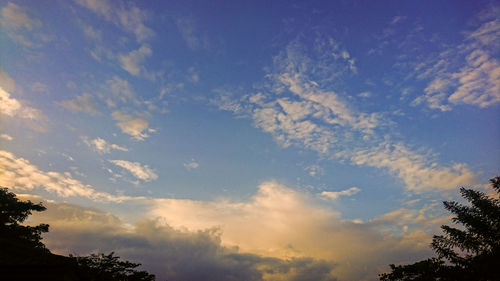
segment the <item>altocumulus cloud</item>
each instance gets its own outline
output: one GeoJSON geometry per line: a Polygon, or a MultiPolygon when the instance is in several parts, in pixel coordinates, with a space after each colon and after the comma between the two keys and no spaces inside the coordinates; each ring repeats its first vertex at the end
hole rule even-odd
{"type": "Polygon", "coordinates": [[[108,161],[130,172],[136,178],[147,182],[148,181],[156,180],[159,176],[147,165],[142,165],[141,163],[137,162],[132,162],[124,160],[110,160],[108,161]]]}

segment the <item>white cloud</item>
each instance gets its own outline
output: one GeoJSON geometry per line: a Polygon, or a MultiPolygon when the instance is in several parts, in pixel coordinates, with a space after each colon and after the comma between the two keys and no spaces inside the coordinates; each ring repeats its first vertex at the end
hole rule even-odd
{"type": "Polygon", "coordinates": [[[118,111],[112,112],[112,117],[117,121],[118,121],[117,125],[122,131],[122,132],[131,136],[136,140],[143,140],[150,136],[144,131],[154,132],[148,128],[149,124],[147,120],[141,118],[137,118],[127,114],[122,113],[118,111]]]}
{"type": "Polygon", "coordinates": [[[154,36],[154,32],[148,27],[145,24],[148,18],[147,13],[131,3],[124,4],[124,3],[120,1],[98,0],[100,1],[92,0],[74,0],[79,4],[87,8],[130,33],[134,34],[138,42],[142,42],[154,36]]]}
{"type": "Polygon", "coordinates": [[[419,77],[428,77],[434,74],[433,78],[425,89],[424,94],[416,98],[413,102],[414,106],[425,102],[431,109],[438,109],[442,111],[450,111],[455,105],[465,104],[477,106],[481,108],[488,107],[500,103],[500,64],[495,55],[495,51],[488,50],[500,45],[500,23],[497,19],[486,22],[477,29],[469,34],[463,44],[454,49],[451,49],[443,53],[444,58],[440,58],[439,62],[431,61],[429,66],[423,64],[419,77]],[[450,70],[447,61],[458,60],[465,57],[459,70],[450,70]]]}
{"type": "Polygon", "coordinates": [[[6,151],[0,150],[0,186],[10,188],[17,192],[22,191],[29,191],[38,188],[44,189],[48,192],[55,193],[59,196],[66,197],[80,196],[95,200],[100,200],[118,202],[135,198],[124,196],[117,196],[107,193],[98,191],[91,187],[73,178],[69,172],[61,173],[52,171],[46,172],[40,170],[34,165],[24,158],[18,158],[13,154],[6,151]]]}
{"type": "Polygon", "coordinates": [[[111,144],[109,143],[105,140],[99,137],[92,140],[90,140],[86,137],[82,137],[83,142],[95,151],[99,153],[100,154],[105,154],[110,153],[112,149],[113,150],[128,151],[128,148],[120,146],[116,144],[111,144]]]}
{"type": "Polygon", "coordinates": [[[368,149],[361,149],[356,151],[350,160],[355,164],[387,169],[392,173],[404,181],[408,189],[417,192],[444,189],[452,189],[458,186],[471,185],[476,183],[476,175],[464,164],[455,164],[450,167],[441,167],[431,162],[423,155],[413,152],[401,143],[393,144],[385,142],[376,147],[368,149]]]}
{"type": "Polygon", "coordinates": [[[11,95],[0,86],[0,114],[6,115],[10,117],[16,117],[24,119],[32,129],[43,132],[47,130],[47,118],[41,110],[26,106],[16,99],[9,96],[11,95]]]}
{"type": "Polygon", "coordinates": [[[188,162],[183,164],[185,168],[189,171],[194,170],[192,169],[197,169],[199,167],[199,163],[193,159],[192,160],[188,162]]]}
{"type": "Polygon", "coordinates": [[[12,39],[16,42],[20,44],[24,47],[33,47],[37,44],[33,41],[35,38],[34,34],[30,34],[32,31],[41,27],[42,23],[37,19],[32,18],[27,14],[26,9],[16,4],[10,2],[2,8],[0,12],[1,16],[0,23],[2,27],[12,39]]]}
{"type": "Polygon", "coordinates": [[[138,179],[148,182],[149,181],[155,180],[159,177],[158,176],[148,165],[141,165],[141,163],[137,162],[133,162],[122,160],[110,160],[108,161],[128,171],[135,177],[138,179]]]}
{"type": "MultiPolygon", "coordinates": [[[[475,174],[465,164],[455,164],[441,167],[429,160],[429,157],[410,150],[404,144],[391,141],[389,126],[393,123],[386,115],[376,112],[358,112],[339,94],[334,91],[335,83],[331,83],[338,73],[332,74],[324,69],[323,60],[329,60],[321,55],[306,55],[300,43],[294,41],[274,59],[273,71],[267,74],[266,86],[257,94],[243,96],[239,99],[232,98],[232,94],[222,91],[214,103],[222,110],[232,111],[239,116],[249,116],[254,120],[255,126],[273,135],[276,141],[284,147],[294,146],[310,149],[319,153],[321,157],[350,161],[352,164],[375,167],[385,169],[403,181],[407,189],[414,191],[449,189],[461,184],[474,183],[475,174]]],[[[339,48],[334,46],[332,50],[323,46],[334,43],[315,42],[314,50],[337,52],[339,48]]],[[[439,89],[445,87],[446,83],[436,82],[428,88],[439,89]]],[[[334,69],[340,68],[333,63],[327,65],[334,69]]],[[[339,56],[347,57],[349,55],[341,52],[339,56]]]]}
{"type": "Polygon", "coordinates": [[[32,84],[30,88],[32,92],[39,93],[48,93],[49,91],[49,89],[47,85],[43,83],[39,82],[36,82],[32,84]]]}
{"type": "Polygon", "coordinates": [[[59,104],[63,107],[74,112],[82,112],[87,113],[93,115],[98,113],[98,111],[95,104],[92,99],[92,95],[86,93],[81,94],[83,95],[77,96],[73,99],[60,102],[59,104]]]}
{"type": "Polygon", "coordinates": [[[12,141],[13,139],[14,138],[7,134],[0,134],[0,138],[4,139],[8,141],[12,141]]]}
{"type": "Polygon", "coordinates": [[[345,190],[340,191],[336,192],[324,191],[320,194],[320,196],[326,199],[333,200],[337,200],[339,197],[344,196],[351,196],[356,194],[361,191],[359,188],[355,187],[352,187],[345,190]]]}
{"type": "Polygon", "coordinates": [[[145,72],[144,66],[142,64],[144,60],[152,55],[152,49],[147,45],[142,45],[139,49],[132,51],[127,54],[120,54],[118,57],[121,64],[122,68],[128,72],[132,75],[137,76],[142,72],[145,72]]]}

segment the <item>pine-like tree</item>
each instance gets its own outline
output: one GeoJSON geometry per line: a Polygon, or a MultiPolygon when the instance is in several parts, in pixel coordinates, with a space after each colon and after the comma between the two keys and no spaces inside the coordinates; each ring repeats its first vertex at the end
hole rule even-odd
{"type": "Polygon", "coordinates": [[[464,205],[454,201],[444,201],[445,209],[455,214],[451,221],[462,226],[454,227],[446,225],[441,226],[444,234],[434,236],[431,246],[437,254],[437,258],[433,258],[408,265],[390,265],[392,272],[379,275],[381,281],[397,281],[438,280],[442,281],[449,280],[468,280],[487,281],[500,280],[500,271],[498,267],[500,263],[500,176],[489,180],[496,194],[496,198],[488,196],[482,192],[470,189],[461,188],[460,193],[470,204],[464,205]]]}

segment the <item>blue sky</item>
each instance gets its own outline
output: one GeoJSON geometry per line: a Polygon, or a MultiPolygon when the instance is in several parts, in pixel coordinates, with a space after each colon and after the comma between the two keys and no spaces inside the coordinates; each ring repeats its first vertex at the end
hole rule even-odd
{"type": "Polygon", "coordinates": [[[33,217],[32,222],[43,221],[52,225],[45,242],[54,252],[86,254],[90,252],[115,250],[120,255],[138,261],[161,278],[224,280],[235,274],[242,280],[302,280],[307,272],[314,272],[319,280],[372,280],[391,263],[411,262],[432,254],[427,247],[432,236],[448,218],[439,202],[458,198],[458,186],[486,187],[487,180],[497,174],[500,161],[499,105],[500,101],[500,31],[499,8],[495,1],[294,1],[216,1],[191,1],[145,2],[76,0],[72,1],[0,1],[0,151],[0,184],[25,197],[45,202],[53,210],[33,217]],[[189,258],[192,268],[207,268],[207,272],[190,269],[182,260],[189,258]],[[203,259],[188,256],[194,252],[204,253],[203,259]],[[174,246],[180,253],[166,253],[174,246]]]}

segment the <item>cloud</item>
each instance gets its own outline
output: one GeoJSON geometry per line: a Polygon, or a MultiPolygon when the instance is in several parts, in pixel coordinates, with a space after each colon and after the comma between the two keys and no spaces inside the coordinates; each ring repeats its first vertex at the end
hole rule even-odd
{"type": "Polygon", "coordinates": [[[194,170],[192,169],[197,169],[199,167],[199,163],[197,162],[193,159],[192,160],[188,162],[183,164],[185,168],[189,171],[194,170]]]}
{"type": "Polygon", "coordinates": [[[136,140],[141,141],[150,136],[144,131],[152,132],[152,129],[148,128],[149,124],[147,120],[141,118],[137,118],[127,114],[122,113],[118,111],[112,112],[112,117],[117,121],[118,121],[117,125],[122,131],[122,132],[131,136],[136,140]]]}
{"type": "Polygon", "coordinates": [[[127,54],[120,54],[118,57],[121,64],[122,68],[128,72],[132,75],[137,76],[142,72],[146,72],[142,64],[144,60],[152,55],[152,49],[147,45],[142,45],[139,49],[132,51],[127,54]]]}
{"type": "MultiPolygon", "coordinates": [[[[417,259],[429,254],[428,244],[431,238],[429,234],[417,230],[410,223],[406,232],[397,234],[380,232],[393,224],[389,221],[361,222],[355,223],[343,220],[337,211],[322,206],[306,193],[302,193],[274,182],[265,182],[258,186],[258,193],[248,200],[241,202],[233,202],[225,200],[215,201],[203,201],[168,199],[154,199],[155,204],[151,209],[150,216],[163,218],[166,225],[176,228],[185,228],[190,231],[199,231],[216,226],[220,228],[222,234],[220,238],[223,245],[227,247],[236,246],[243,252],[281,259],[298,258],[311,258],[328,261],[332,274],[342,280],[371,280],[386,269],[387,264],[417,259]]],[[[431,227],[426,215],[420,223],[429,223],[429,230],[436,231],[438,224],[431,227]]]]}
{"type": "Polygon", "coordinates": [[[4,89],[4,91],[9,92],[14,92],[14,91],[16,87],[14,80],[0,67],[0,87],[4,89]]]}
{"type": "Polygon", "coordinates": [[[89,9],[98,15],[109,21],[128,32],[134,34],[138,42],[142,42],[154,36],[154,31],[145,25],[148,18],[146,11],[142,10],[131,3],[124,4],[122,1],[115,1],[103,0],[99,1],[93,0],[74,0],[79,4],[89,9]]]}
{"type": "Polygon", "coordinates": [[[340,191],[336,192],[325,191],[321,192],[320,196],[324,198],[324,199],[335,200],[342,196],[351,196],[356,194],[362,190],[356,187],[352,187],[345,190],[340,191]]]}
{"type": "Polygon", "coordinates": [[[500,103],[500,64],[495,55],[495,51],[500,45],[500,23],[496,18],[483,24],[464,39],[464,43],[455,48],[447,50],[441,54],[438,62],[434,61],[430,61],[429,66],[425,65],[421,67],[419,77],[434,77],[428,84],[424,90],[424,94],[414,99],[412,104],[415,105],[426,103],[430,109],[438,109],[442,111],[449,111],[455,106],[463,104],[476,106],[482,108],[489,107],[494,105],[500,103]],[[460,62],[460,67],[458,70],[450,69],[450,62],[459,60],[466,59],[460,62]]]}
{"type": "MultiPolygon", "coordinates": [[[[210,101],[222,110],[232,111],[238,116],[252,118],[256,127],[272,135],[279,144],[284,147],[293,146],[310,149],[331,160],[348,161],[355,165],[375,167],[385,170],[402,180],[408,190],[419,192],[433,190],[447,190],[461,184],[474,184],[476,175],[464,164],[455,164],[440,166],[427,155],[412,151],[404,143],[391,140],[392,131],[389,127],[393,123],[386,114],[375,112],[359,112],[334,90],[336,83],[333,82],[339,74],[330,72],[324,69],[327,65],[332,69],[343,69],[336,64],[346,64],[331,58],[325,58],[321,53],[326,51],[330,54],[336,52],[339,57],[347,57],[333,41],[316,39],[312,47],[307,47],[297,40],[293,41],[275,57],[273,65],[258,93],[242,95],[238,100],[233,93],[223,90],[217,91],[219,97],[210,101]],[[305,50],[315,50],[306,54],[305,50]]],[[[432,88],[444,87],[442,83],[435,83],[432,88]]]]}
{"type": "Polygon", "coordinates": [[[111,99],[108,99],[108,104],[115,105],[114,101],[118,101],[124,103],[131,102],[138,103],[137,98],[136,100],[136,95],[129,82],[115,75],[113,78],[106,81],[105,88],[112,94],[111,99]]]}
{"type": "Polygon", "coordinates": [[[82,112],[87,113],[93,115],[99,113],[97,109],[95,104],[92,99],[92,95],[85,93],[81,94],[83,95],[77,96],[73,99],[60,102],[59,105],[60,105],[65,108],[74,112],[82,112]]]}
{"type": "Polygon", "coordinates": [[[454,164],[450,167],[441,167],[436,164],[429,161],[424,155],[418,154],[410,150],[404,145],[400,143],[392,144],[385,142],[376,147],[368,149],[361,149],[356,151],[351,159],[354,164],[386,169],[404,181],[406,185],[407,189],[418,192],[440,189],[453,189],[459,186],[476,184],[476,175],[464,164],[454,164]]]}
{"type": "Polygon", "coordinates": [[[61,197],[73,197],[78,196],[96,200],[118,202],[126,200],[132,200],[132,197],[112,195],[108,193],[98,191],[91,187],[73,178],[70,172],[61,173],[52,171],[46,172],[40,170],[34,165],[24,158],[18,158],[13,154],[6,151],[0,150],[0,186],[10,188],[17,192],[22,191],[30,191],[39,188],[43,189],[48,192],[55,193],[61,197]]]}
{"type": "MultiPolygon", "coordinates": [[[[389,263],[409,262],[429,256],[431,252],[428,246],[433,232],[449,218],[434,212],[434,204],[418,209],[401,208],[379,216],[368,222],[354,222],[343,220],[339,213],[316,202],[314,197],[274,182],[266,182],[259,185],[257,194],[245,201],[230,201],[226,200],[202,201],[171,199],[152,199],[142,202],[148,204],[149,210],[134,222],[124,222],[113,214],[65,203],[43,202],[48,211],[34,214],[29,218],[28,224],[50,223],[50,232],[44,235],[44,243],[55,253],[85,255],[95,251],[106,252],[114,251],[123,258],[142,263],[145,269],[157,275],[158,279],[194,280],[372,280],[381,272],[387,271],[389,263]]],[[[40,197],[21,195],[24,200],[43,201],[40,197]]]]}
{"type": "Polygon", "coordinates": [[[208,48],[208,40],[204,37],[200,36],[197,31],[195,22],[193,18],[189,17],[176,17],[175,23],[182,37],[189,48],[195,50],[201,48],[208,48]]]}
{"type": "Polygon", "coordinates": [[[312,165],[305,167],[305,169],[304,170],[308,172],[310,176],[314,177],[316,176],[323,175],[324,173],[324,169],[318,165],[312,165]]]}
{"type": "Polygon", "coordinates": [[[28,122],[28,125],[33,129],[44,133],[47,129],[48,120],[44,113],[41,110],[26,106],[16,99],[9,96],[11,95],[0,86],[0,114],[6,115],[10,117],[15,117],[20,118],[28,122]]]}
{"type": "Polygon", "coordinates": [[[32,18],[27,14],[26,9],[20,6],[10,2],[1,9],[0,14],[1,14],[0,23],[2,27],[13,40],[24,47],[34,47],[37,45],[32,41],[36,39],[34,35],[29,33],[36,29],[40,28],[43,24],[37,19],[32,18]]]}
{"type": "Polygon", "coordinates": [[[147,182],[158,179],[158,175],[147,165],[141,165],[141,163],[137,162],[133,162],[122,160],[110,160],[108,161],[126,170],[132,174],[136,178],[144,181],[147,182]]]}
{"type": "Polygon", "coordinates": [[[111,150],[128,151],[128,148],[120,146],[116,144],[111,144],[109,143],[105,140],[99,137],[92,140],[90,140],[86,137],[82,137],[83,142],[95,151],[99,153],[100,154],[106,154],[111,152],[111,150]]]}
{"type": "Polygon", "coordinates": [[[14,138],[7,134],[0,134],[0,138],[8,141],[12,141],[13,139],[14,138]]]}
{"type": "Polygon", "coordinates": [[[54,203],[35,196],[19,195],[24,200],[30,200],[34,202],[42,201],[47,210],[43,212],[33,214],[28,220],[28,224],[50,223],[50,232],[44,235],[43,241],[52,252],[65,255],[69,254],[84,255],[99,251],[107,253],[113,251],[124,259],[142,263],[141,268],[155,274],[158,280],[171,280],[188,281],[192,280],[235,281],[242,280],[288,280],[303,281],[312,279],[330,281],[336,280],[331,272],[336,266],[330,262],[309,257],[301,258],[280,259],[241,252],[236,247],[227,247],[221,244],[221,233],[217,228],[213,228],[196,231],[174,228],[169,225],[153,219],[145,219],[138,221],[131,225],[124,224],[118,217],[102,211],[65,203],[54,203]]]}

